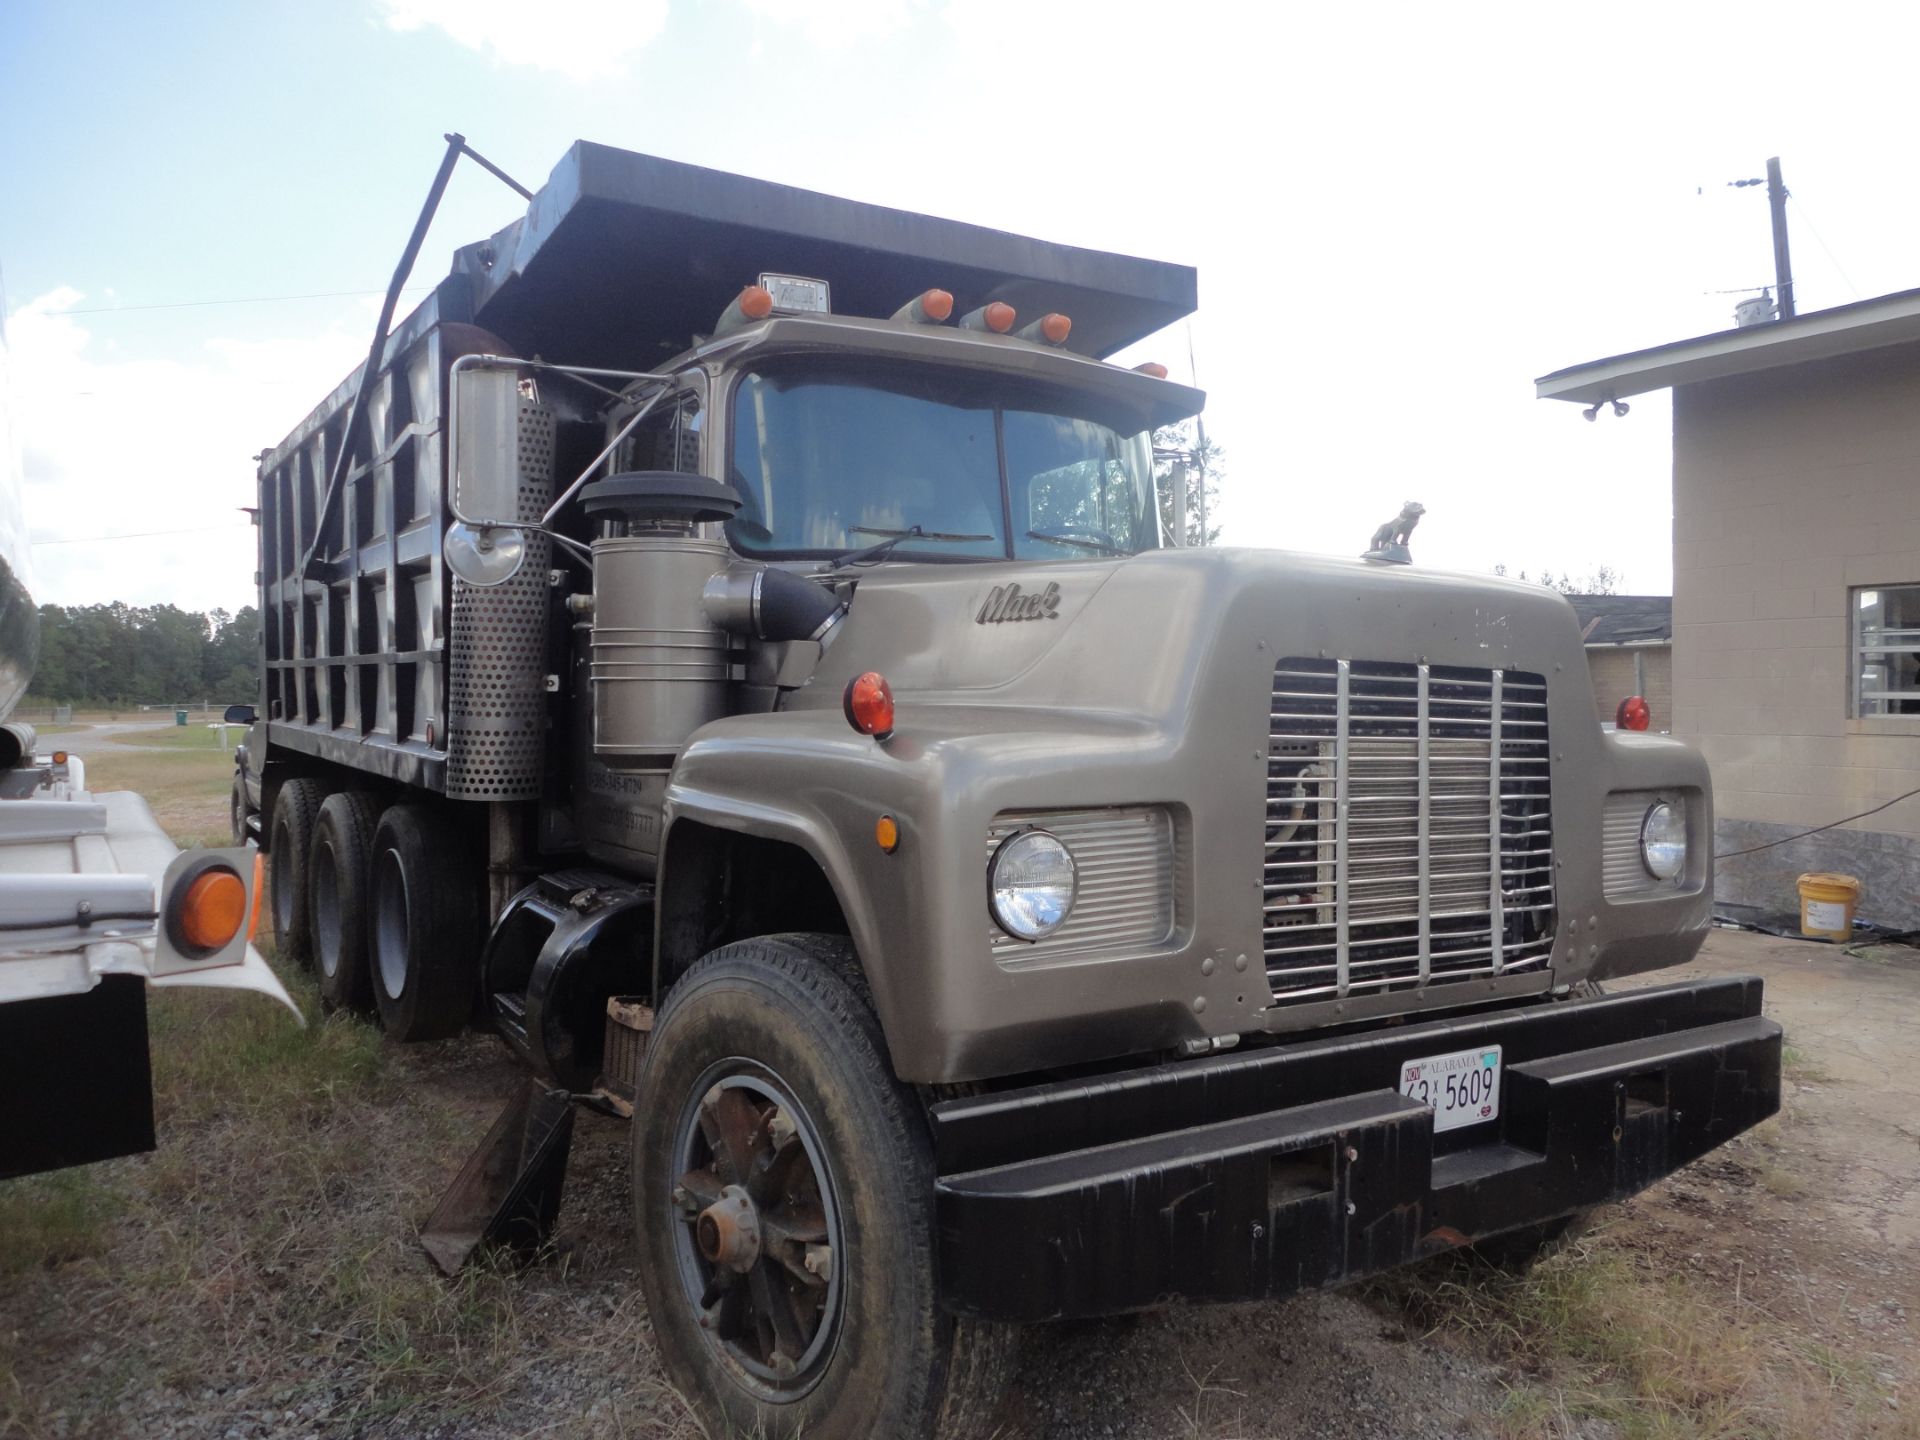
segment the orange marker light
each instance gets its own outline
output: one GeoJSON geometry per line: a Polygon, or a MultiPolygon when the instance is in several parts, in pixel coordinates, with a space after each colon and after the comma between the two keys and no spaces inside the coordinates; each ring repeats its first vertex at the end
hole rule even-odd
{"type": "Polygon", "coordinates": [[[1133,367],[1135,371],[1155,379],[1164,380],[1168,375],[1168,370],[1166,366],[1155,362],[1149,362],[1133,367]]]}
{"type": "Polygon", "coordinates": [[[1650,725],[1650,707],[1644,698],[1636,695],[1628,697],[1621,702],[1616,713],[1616,725],[1618,729],[1630,731],[1646,731],[1650,725]]]}
{"type": "Polygon", "coordinates": [[[1069,316],[1055,312],[1046,315],[1039,321],[1043,336],[1048,342],[1056,345],[1064,343],[1070,335],[1072,321],[1069,316]]]}
{"type": "Polygon", "coordinates": [[[985,307],[983,317],[988,329],[996,333],[1008,333],[1012,328],[1017,317],[1016,311],[1011,305],[995,301],[985,307]]]}
{"type": "Polygon", "coordinates": [[[843,709],[849,723],[855,730],[882,740],[891,735],[894,727],[895,709],[893,696],[887,681],[877,672],[865,672],[849,682],[843,697],[843,709]]]}
{"type": "Polygon", "coordinates": [[[56,766],[64,766],[68,761],[68,753],[62,750],[56,750],[52,756],[52,764],[56,766]]]}
{"type": "Polygon", "coordinates": [[[875,824],[875,839],[878,846],[885,853],[892,854],[897,850],[900,840],[898,824],[891,815],[881,815],[875,824]]]}
{"type": "Polygon", "coordinates": [[[223,948],[237,935],[246,919],[248,900],[246,888],[239,876],[230,870],[221,868],[207,871],[190,882],[179,903],[177,914],[178,932],[189,948],[210,954],[223,948]]]}
{"type": "Polygon", "coordinates": [[[773,306],[773,297],[769,291],[759,286],[747,286],[741,293],[739,301],[742,312],[747,318],[756,320],[762,319],[771,314],[773,306]]]}
{"type": "Polygon", "coordinates": [[[953,306],[953,295],[941,289],[936,288],[927,290],[920,298],[920,308],[928,320],[938,323],[944,322],[951,317],[953,306]]]}

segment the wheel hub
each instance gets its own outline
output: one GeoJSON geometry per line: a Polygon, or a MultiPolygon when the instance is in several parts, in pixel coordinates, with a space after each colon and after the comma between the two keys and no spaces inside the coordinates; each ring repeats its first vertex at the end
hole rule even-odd
{"type": "Polygon", "coordinates": [[[744,1275],[758,1263],[762,1247],[759,1214],[747,1191],[739,1185],[728,1185],[722,1190],[720,1199],[700,1212],[695,1224],[696,1240],[702,1254],[712,1263],[744,1275]]]}

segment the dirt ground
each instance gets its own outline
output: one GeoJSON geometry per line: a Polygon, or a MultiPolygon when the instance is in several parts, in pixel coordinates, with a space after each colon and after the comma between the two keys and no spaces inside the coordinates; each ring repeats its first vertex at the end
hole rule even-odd
{"type": "MultiPolygon", "coordinates": [[[[157,996],[154,1019],[161,1144],[157,1154],[0,1186],[0,1435],[27,1437],[637,1437],[690,1440],[699,1433],[659,1373],[631,1264],[624,1126],[582,1113],[555,1258],[529,1270],[440,1279],[418,1248],[417,1227],[518,1078],[501,1045],[485,1035],[398,1051],[364,1024],[338,1016],[300,1033],[257,996],[157,996]]],[[[1920,1440],[1920,951],[1851,956],[1832,947],[1717,931],[1696,970],[1761,973],[1790,1045],[1785,1114],[1631,1202],[1600,1215],[1586,1237],[1520,1280],[1478,1262],[1442,1261],[1356,1291],[1031,1331],[999,1440],[1254,1440],[1258,1437],[1451,1437],[1870,1436],[1920,1440]]]]}

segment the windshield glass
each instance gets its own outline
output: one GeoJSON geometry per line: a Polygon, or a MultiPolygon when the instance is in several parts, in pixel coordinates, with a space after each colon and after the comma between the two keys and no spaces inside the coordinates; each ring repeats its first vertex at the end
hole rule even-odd
{"type": "Polygon", "coordinates": [[[905,534],[891,558],[1066,558],[1096,554],[1129,554],[1159,545],[1148,433],[1125,434],[1091,415],[1091,401],[999,377],[847,362],[826,366],[772,363],[744,377],[733,397],[730,479],[745,501],[729,530],[736,548],[748,553],[832,556],[905,534]]]}

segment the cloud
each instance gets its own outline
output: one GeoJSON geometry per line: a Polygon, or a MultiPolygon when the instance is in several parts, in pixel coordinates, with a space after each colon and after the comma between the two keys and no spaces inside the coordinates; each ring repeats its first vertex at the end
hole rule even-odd
{"type": "Polygon", "coordinates": [[[210,339],[159,357],[129,358],[99,340],[71,310],[86,297],[68,286],[32,298],[13,312],[7,323],[13,425],[22,454],[26,519],[31,539],[35,598],[44,603],[173,603],[189,609],[232,608],[253,601],[254,533],[240,509],[255,504],[253,454],[277,442],[361,360],[372,323],[371,302],[345,308],[315,334],[271,340],[210,339]]]}
{"type": "Polygon", "coordinates": [[[915,6],[908,0],[745,0],[746,8],[754,16],[782,27],[799,29],[811,45],[823,50],[835,51],[892,36],[908,22],[915,6]]]}
{"type": "Polygon", "coordinates": [[[668,16],[669,0],[547,0],[541,5],[527,5],[516,0],[380,0],[388,28],[406,33],[435,27],[463,46],[489,56],[497,62],[549,71],[581,83],[624,75],[632,57],[661,34],[668,16]]]}

